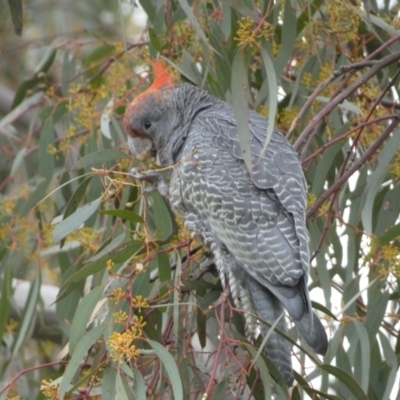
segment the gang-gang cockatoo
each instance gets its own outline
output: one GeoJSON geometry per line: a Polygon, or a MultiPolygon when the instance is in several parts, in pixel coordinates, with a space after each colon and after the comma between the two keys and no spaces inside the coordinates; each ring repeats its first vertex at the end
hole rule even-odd
{"type": "MultiPolygon", "coordinates": [[[[169,188],[169,200],[173,210],[183,218],[186,228],[211,250],[223,287],[229,290],[237,307],[245,310],[247,332],[257,332],[255,320],[247,313],[255,313],[260,319],[261,334],[265,336],[269,328],[262,320],[273,324],[286,310],[307,343],[319,354],[325,354],[327,347],[327,335],[320,321],[312,311],[307,284],[309,271],[309,252],[305,213],[307,198],[307,187],[298,156],[283,135],[275,129],[265,152],[263,148],[266,138],[268,121],[255,112],[250,112],[249,124],[252,159],[252,173],[250,174],[243,159],[234,112],[231,105],[190,84],[177,84],[162,61],[156,61],[153,65],[156,77],[151,87],[133,100],[128,107],[124,119],[124,126],[130,141],[132,152],[136,155],[151,148],[156,150],[159,161],[163,167],[172,167],[169,188]]],[[[289,342],[276,332],[271,332],[266,344],[266,353],[278,368],[289,386],[294,383],[289,342]]],[[[285,316],[276,324],[279,330],[287,332],[285,316]]]]}

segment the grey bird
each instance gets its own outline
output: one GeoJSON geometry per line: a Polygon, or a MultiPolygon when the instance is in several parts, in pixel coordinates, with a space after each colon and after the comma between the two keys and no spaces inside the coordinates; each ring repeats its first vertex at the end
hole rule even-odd
{"type": "MultiPolygon", "coordinates": [[[[123,123],[133,152],[139,155],[141,149],[155,148],[162,167],[171,167],[169,198],[172,209],[184,219],[186,228],[194,235],[198,236],[212,252],[223,287],[228,288],[237,307],[244,309],[247,332],[255,334],[257,323],[249,313],[255,313],[259,318],[272,324],[278,320],[277,329],[287,333],[286,318],[281,316],[285,309],[309,346],[322,355],[326,353],[328,342],[324,327],[312,310],[308,290],[309,258],[308,235],[305,219],[307,199],[307,186],[297,153],[282,135],[275,129],[264,153],[268,121],[257,113],[250,111],[249,124],[252,159],[252,175],[248,170],[243,159],[234,112],[231,105],[192,85],[178,84],[160,60],[153,64],[156,79],[149,89],[134,99],[127,109],[123,123]]],[[[270,333],[266,346],[266,353],[280,371],[289,387],[294,382],[289,342],[275,331],[270,333]]],[[[265,336],[270,328],[260,321],[261,334],[265,336]]]]}

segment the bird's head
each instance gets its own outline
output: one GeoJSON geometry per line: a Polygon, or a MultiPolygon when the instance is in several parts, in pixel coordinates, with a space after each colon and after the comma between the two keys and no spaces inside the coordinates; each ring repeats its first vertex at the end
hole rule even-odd
{"type": "Polygon", "coordinates": [[[173,133],[174,126],[176,122],[176,111],[171,102],[171,93],[176,86],[176,81],[162,60],[157,60],[152,65],[155,75],[155,79],[152,85],[144,92],[135,98],[127,108],[124,118],[124,127],[127,134],[131,152],[138,157],[139,149],[144,152],[147,149],[151,148],[151,144],[154,144],[157,151],[165,139],[173,133]]]}

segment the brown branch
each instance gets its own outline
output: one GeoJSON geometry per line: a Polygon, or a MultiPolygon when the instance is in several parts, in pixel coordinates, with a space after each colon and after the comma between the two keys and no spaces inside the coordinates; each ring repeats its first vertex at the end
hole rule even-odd
{"type": "MultiPolygon", "coordinates": [[[[323,119],[337,106],[346,99],[361,86],[367,82],[371,78],[379,71],[392,63],[400,60],[400,51],[390,55],[383,58],[378,62],[367,72],[363,75],[355,82],[351,85],[339,95],[330,102],[315,116],[301,134],[294,144],[294,147],[297,151],[303,143],[313,131],[320,122],[323,119]]],[[[314,99],[314,95],[312,98],[314,99]]]]}
{"type": "MultiPolygon", "coordinates": [[[[328,210],[327,215],[322,233],[319,242],[311,260],[314,258],[319,251],[324,241],[326,235],[331,224],[332,220],[332,209],[336,200],[338,196],[339,191],[336,191],[333,195],[328,210]]],[[[343,175],[345,171],[353,151],[356,148],[361,136],[364,129],[364,126],[360,128],[360,129],[357,135],[352,144],[342,165],[339,174],[339,178],[343,175]]],[[[367,122],[378,105],[386,93],[394,83],[398,77],[400,73],[400,68],[391,80],[386,86],[382,92],[369,111],[367,116],[364,122],[367,122]]],[[[310,138],[314,136],[311,134],[310,138]]],[[[339,210],[339,208],[336,209],[339,210]]]]}
{"type": "Polygon", "coordinates": [[[294,131],[296,127],[319,94],[337,78],[350,71],[354,72],[357,70],[367,67],[371,67],[376,65],[377,61],[371,61],[365,61],[344,66],[340,67],[337,71],[334,71],[332,75],[324,81],[320,83],[308,99],[298,114],[293,121],[289,130],[287,134],[286,133],[286,138],[289,139],[294,131]]]}
{"type": "Polygon", "coordinates": [[[60,365],[64,365],[68,363],[67,361],[58,361],[56,362],[52,362],[44,364],[33,366],[35,367],[28,368],[18,373],[4,388],[0,390],[0,395],[2,394],[11,388],[14,383],[22,376],[33,371],[34,371],[45,368],[60,365]]]}
{"type": "Polygon", "coordinates": [[[377,123],[390,119],[397,118],[399,114],[389,114],[384,116],[383,116],[370,121],[363,122],[345,133],[335,138],[321,146],[320,148],[308,157],[301,161],[304,164],[314,159],[328,148],[346,138],[359,129],[377,123]]]}
{"type": "Polygon", "coordinates": [[[371,147],[367,150],[363,156],[359,158],[349,170],[345,173],[319,198],[307,212],[307,220],[311,217],[327,198],[340,189],[343,184],[348,180],[351,175],[363,166],[366,161],[372,157],[372,156],[390,134],[396,127],[400,122],[400,115],[397,115],[382,134],[371,147]]]}
{"type": "Polygon", "coordinates": [[[370,60],[380,53],[385,50],[393,43],[400,39],[400,34],[395,36],[372,53],[362,62],[353,64],[350,66],[343,67],[338,70],[342,72],[334,72],[332,76],[318,86],[314,92],[311,96],[312,100],[308,99],[306,103],[302,108],[299,113],[296,117],[291,126],[286,136],[288,138],[290,138],[296,126],[300,121],[319,93],[330,83],[339,76],[343,73],[351,70],[351,73],[341,82],[339,86],[331,97],[330,101],[337,96],[342,90],[348,82],[358,69],[363,68],[368,66],[372,66],[369,62],[370,60]]]}

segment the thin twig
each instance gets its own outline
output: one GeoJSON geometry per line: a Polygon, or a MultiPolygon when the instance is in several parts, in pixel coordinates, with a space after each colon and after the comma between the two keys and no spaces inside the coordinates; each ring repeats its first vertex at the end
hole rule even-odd
{"type": "Polygon", "coordinates": [[[33,366],[35,367],[28,368],[18,373],[4,388],[0,390],[0,395],[11,388],[12,385],[22,376],[26,374],[36,370],[59,365],[64,365],[68,363],[67,361],[56,361],[58,362],[54,362],[33,366]]]}
{"type": "Polygon", "coordinates": [[[307,219],[309,219],[323,203],[327,199],[334,193],[341,188],[341,187],[349,178],[352,174],[362,167],[367,160],[371,157],[400,122],[400,115],[397,115],[386,129],[382,134],[370,148],[366,151],[364,155],[357,160],[352,167],[337,180],[336,183],[329,188],[313,205],[307,212],[307,219]]]}
{"type": "Polygon", "coordinates": [[[321,147],[308,157],[301,161],[305,164],[314,159],[320,154],[324,152],[328,148],[346,138],[359,129],[367,126],[381,122],[385,120],[396,118],[398,117],[398,114],[390,114],[383,116],[360,124],[343,134],[335,138],[321,146],[321,147]]]}
{"type": "Polygon", "coordinates": [[[383,51],[387,49],[390,45],[400,39],[400,34],[395,36],[387,42],[374,51],[374,52],[367,56],[365,60],[359,63],[355,63],[348,66],[342,66],[339,70],[334,72],[333,75],[319,85],[307,101],[298,114],[292,124],[285,138],[290,138],[295,128],[318,95],[325,88],[331,83],[339,76],[346,72],[351,71],[351,72],[341,83],[333,95],[332,95],[330,100],[335,97],[341,92],[343,88],[355,73],[358,69],[373,65],[377,61],[370,62],[375,56],[379,54],[383,51]]]}
{"type": "Polygon", "coordinates": [[[383,58],[377,63],[368,71],[363,75],[355,82],[346,89],[339,95],[330,102],[315,116],[301,134],[294,144],[294,147],[297,151],[299,148],[312,132],[322,119],[329,115],[332,110],[346,99],[361,86],[363,85],[379,71],[392,63],[400,60],[400,51],[390,55],[383,58]]]}

